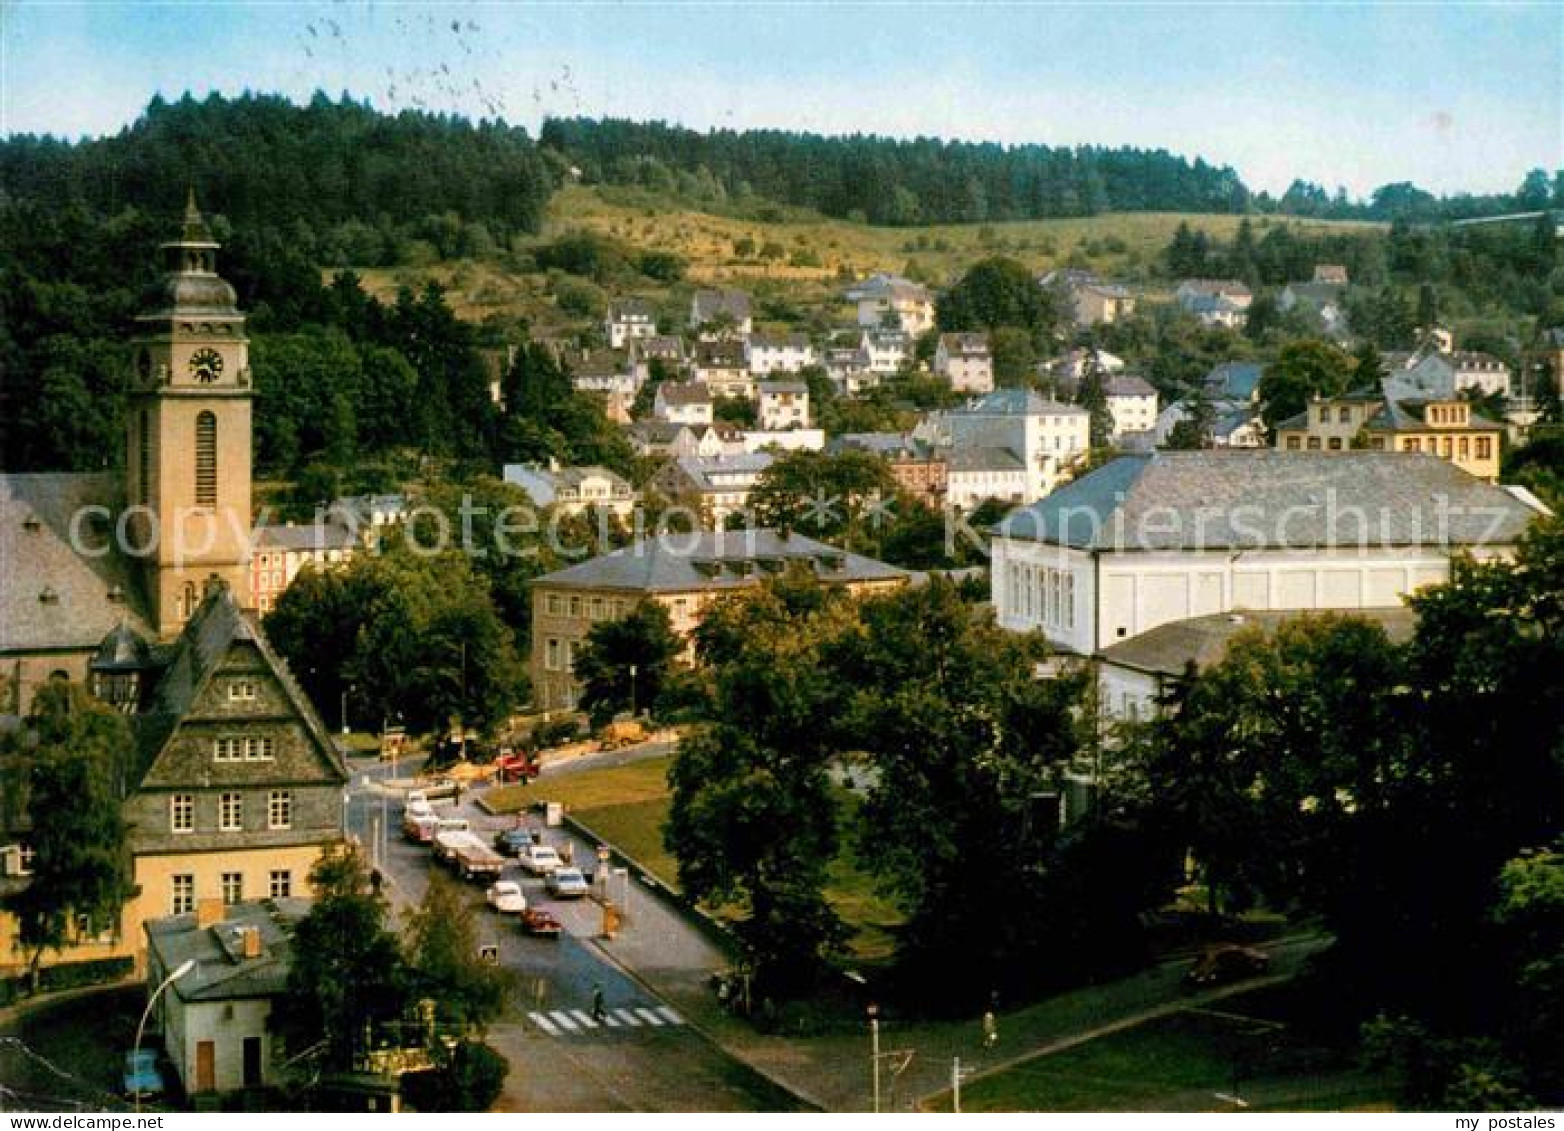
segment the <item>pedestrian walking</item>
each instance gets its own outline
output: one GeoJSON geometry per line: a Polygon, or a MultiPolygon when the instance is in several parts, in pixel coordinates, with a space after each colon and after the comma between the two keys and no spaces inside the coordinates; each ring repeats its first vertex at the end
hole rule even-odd
{"type": "Polygon", "coordinates": [[[592,1006],[592,1018],[601,1024],[606,1015],[604,994],[600,983],[594,983],[592,1006]]]}

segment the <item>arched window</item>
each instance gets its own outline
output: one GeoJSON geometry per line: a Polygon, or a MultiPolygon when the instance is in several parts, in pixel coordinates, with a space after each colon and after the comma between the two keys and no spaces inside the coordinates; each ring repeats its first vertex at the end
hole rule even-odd
{"type": "Polygon", "coordinates": [[[195,500],[197,506],[215,506],[217,494],[217,431],[215,415],[210,411],[202,411],[196,419],[196,459],[195,500]]]}

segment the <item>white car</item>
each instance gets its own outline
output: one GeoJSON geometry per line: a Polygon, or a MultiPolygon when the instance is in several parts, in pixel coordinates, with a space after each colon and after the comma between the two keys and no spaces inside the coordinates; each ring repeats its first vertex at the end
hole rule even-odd
{"type": "Polygon", "coordinates": [[[545,889],[556,898],[581,898],[589,893],[589,885],[580,869],[560,867],[549,873],[545,880],[545,889]]]}
{"type": "Polygon", "coordinates": [[[519,914],[527,910],[527,902],[518,883],[511,881],[499,881],[487,888],[486,901],[490,907],[501,914],[519,914]]]}
{"type": "Polygon", "coordinates": [[[534,844],[524,847],[518,858],[521,866],[533,874],[549,874],[563,866],[563,862],[555,849],[551,846],[534,844]]]}

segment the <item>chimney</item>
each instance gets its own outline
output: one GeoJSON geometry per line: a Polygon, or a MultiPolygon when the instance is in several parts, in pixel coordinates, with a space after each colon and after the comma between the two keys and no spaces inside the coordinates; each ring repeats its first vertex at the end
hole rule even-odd
{"type": "Polygon", "coordinates": [[[262,954],[261,936],[258,927],[248,926],[240,929],[241,954],[244,959],[259,959],[262,954]]]}
{"type": "Polygon", "coordinates": [[[198,929],[205,929],[222,922],[225,916],[225,910],[223,902],[220,898],[204,898],[198,900],[196,904],[196,925],[198,929]]]}

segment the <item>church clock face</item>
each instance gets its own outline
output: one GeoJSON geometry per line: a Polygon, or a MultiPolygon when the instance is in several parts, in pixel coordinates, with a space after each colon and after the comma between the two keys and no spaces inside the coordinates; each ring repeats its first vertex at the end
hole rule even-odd
{"type": "Polygon", "coordinates": [[[223,359],[217,351],[210,348],[203,348],[194,353],[190,358],[189,367],[192,376],[201,383],[211,383],[217,380],[221,374],[224,366],[223,359]]]}

